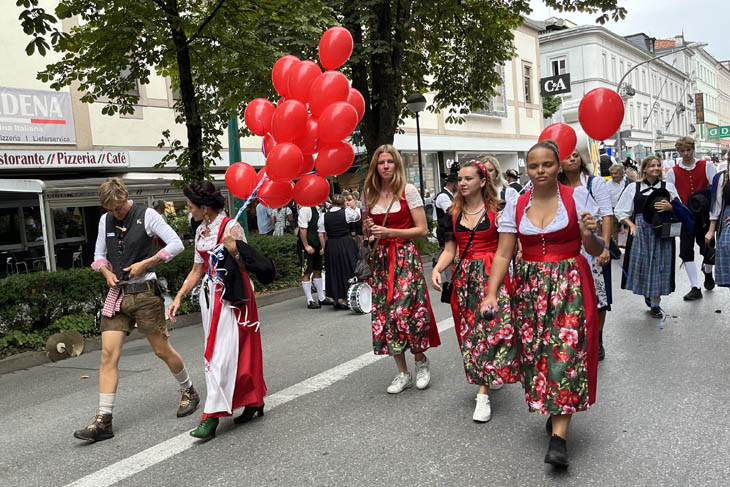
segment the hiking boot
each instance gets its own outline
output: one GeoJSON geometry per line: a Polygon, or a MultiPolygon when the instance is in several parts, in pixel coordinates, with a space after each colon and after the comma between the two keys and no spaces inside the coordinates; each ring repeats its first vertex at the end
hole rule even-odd
{"type": "Polygon", "coordinates": [[[187,388],[180,389],[181,397],[179,403],[179,408],[177,412],[177,417],[184,417],[193,413],[199,405],[200,401],[200,397],[192,385],[187,388]]]}
{"type": "Polygon", "coordinates": [[[559,468],[566,468],[569,464],[566,440],[556,435],[552,435],[550,440],[548,452],[545,457],[544,462],[559,468]]]}
{"type": "Polygon", "coordinates": [[[112,414],[103,414],[97,413],[94,418],[91,424],[85,428],[74,432],[74,437],[78,439],[90,442],[102,441],[113,437],[114,436],[112,428],[112,414]]]}

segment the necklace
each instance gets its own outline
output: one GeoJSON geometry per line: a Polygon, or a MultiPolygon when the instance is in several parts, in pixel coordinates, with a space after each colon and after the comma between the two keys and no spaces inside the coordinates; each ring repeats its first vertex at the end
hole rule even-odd
{"type": "Polygon", "coordinates": [[[463,212],[467,214],[468,215],[474,215],[479,213],[485,208],[482,206],[477,209],[478,210],[472,211],[470,211],[465,208],[467,207],[464,207],[463,212]]]}

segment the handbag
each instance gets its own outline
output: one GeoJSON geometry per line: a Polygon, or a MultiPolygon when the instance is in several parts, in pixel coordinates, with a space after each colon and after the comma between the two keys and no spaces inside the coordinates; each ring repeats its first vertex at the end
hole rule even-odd
{"type": "MultiPolygon", "coordinates": [[[[372,242],[371,245],[370,253],[368,261],[368,265],[370,269],[371,276],[374,270],[375,257],[376,259],[377,246],[380,239],[378,238],[372,242]]],[[[385,227],[387,222],[388,217],[394,202],[395,202],[395,194],[387,209],[383,222],[381,226],[385,227]]]]}
{"type": "MultiPolygon", "coordinates": [[[[447,304],[451,302],[451,297],[453,290],[453,280],[457,269],[456,265],[452,270],[452,275],[450,281],[446,281],[442,283],[442,290],[441,294],[440,301],[447,304]]],[[[465,256],[471,244],[477,228],[480,224],[486,213],[486,207],[484,211],[474,227],[472,228],[469,239],[465,247],[459,260],[460,263],[465,256]]]]}

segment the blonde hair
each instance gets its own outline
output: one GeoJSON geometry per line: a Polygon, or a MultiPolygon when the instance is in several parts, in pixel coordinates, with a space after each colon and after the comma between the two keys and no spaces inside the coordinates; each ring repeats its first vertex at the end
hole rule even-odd
{"type": "Polygon", "coordinates": [[[677,139],[675,143],[675,148],[678,150],[682,150],[686,148],[695,148],[695,141],[692,137],[686,136],[682,136],[677,139]]]}
{"type": "MultiPolygon", "coordinates": [[[[646,170],[651,161],[655,160],[662,164],[660,158],[655,155],[651,155],[644,158],[641,163],[640,167],[639,180],[641,182],[647,182],[647,177],[646,170]]],[[[663,170],[658,177],[659,180],[663,180],[664,178],[663,170]]]]}
{"type": "Polygon", "coordinates": [[[488,163],[492,164],[496,171],[497,175],[496,180],[491,182],[496,185],[499,189],[500,188],[507,186],[507,182],[503,174],[499,160],[495,157],[491,155],[485,155],[481,160],[482,163],[488,163]]]}
{"type": "Polygon", "coordinates": [[[129,194],[127,189],[121,178],[117,177],[113,177],[108,179],[103,183],[102,183],[99,189],[99,197],[101,206],[106,209],[115,203],[122,202],[127,202],[129,194]]]}
{"type": "Polygon", "coordinates": [[[402,194],[406,184],[404,165],[401,156],[395,147],[386,143],[376,149],[371,160],[364,186],[365,197],[368,208],[372,208],[376,205],[383,187],[383,183],[377,170],[377,165],[379,156],[384,153],[390,154],[393,158],[395,167],[392,179],[390,183],[394,192],[394,196],[399,202],[402,198],[402,194]]]}
{"type": "MultiPolygon", "coordinates": [[[[497,190],[492,181],[489,173],[483,174],[481,168],[475,163],[470,161],[462,165],[460,169],[471,167],[475,169],[477,174],[481,180],[486,179],[486,183],[481,189],[482,198],[487,208],[490,210],[496,209],[498,199],[497,190]]],[[[455,195],[451,209],[451,213],[454,217],[458,217],[461,212],[466,202],[464,197],[459,190],[455,195]]]]}
{"type": "Polygon", "coordinates": [[[331,197],[331,201],[332,205],[336,206],[341,207],[343,206],[345,202],[346,196],[342,194],[335,194],[331,197]]]}

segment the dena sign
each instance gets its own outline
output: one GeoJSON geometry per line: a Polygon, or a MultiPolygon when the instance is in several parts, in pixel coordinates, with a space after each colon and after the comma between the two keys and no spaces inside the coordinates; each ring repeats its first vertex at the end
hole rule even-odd
{"type": "Polygon", "coordinates": [[[29,90],[0,87],[0,144],[69,144],[74,145],[76,141],[70,94],[65,92],[29,90]]]}
{"type": "Polygon", "coordinates": [[[10,150],[6,151],[0,150],[0,170],[25,169],[35,169],[39,168],[48,169],[102,168],[123,167],[129,167],[130,163],[129,153],[125,151],[38,151],[10,150]]]}

